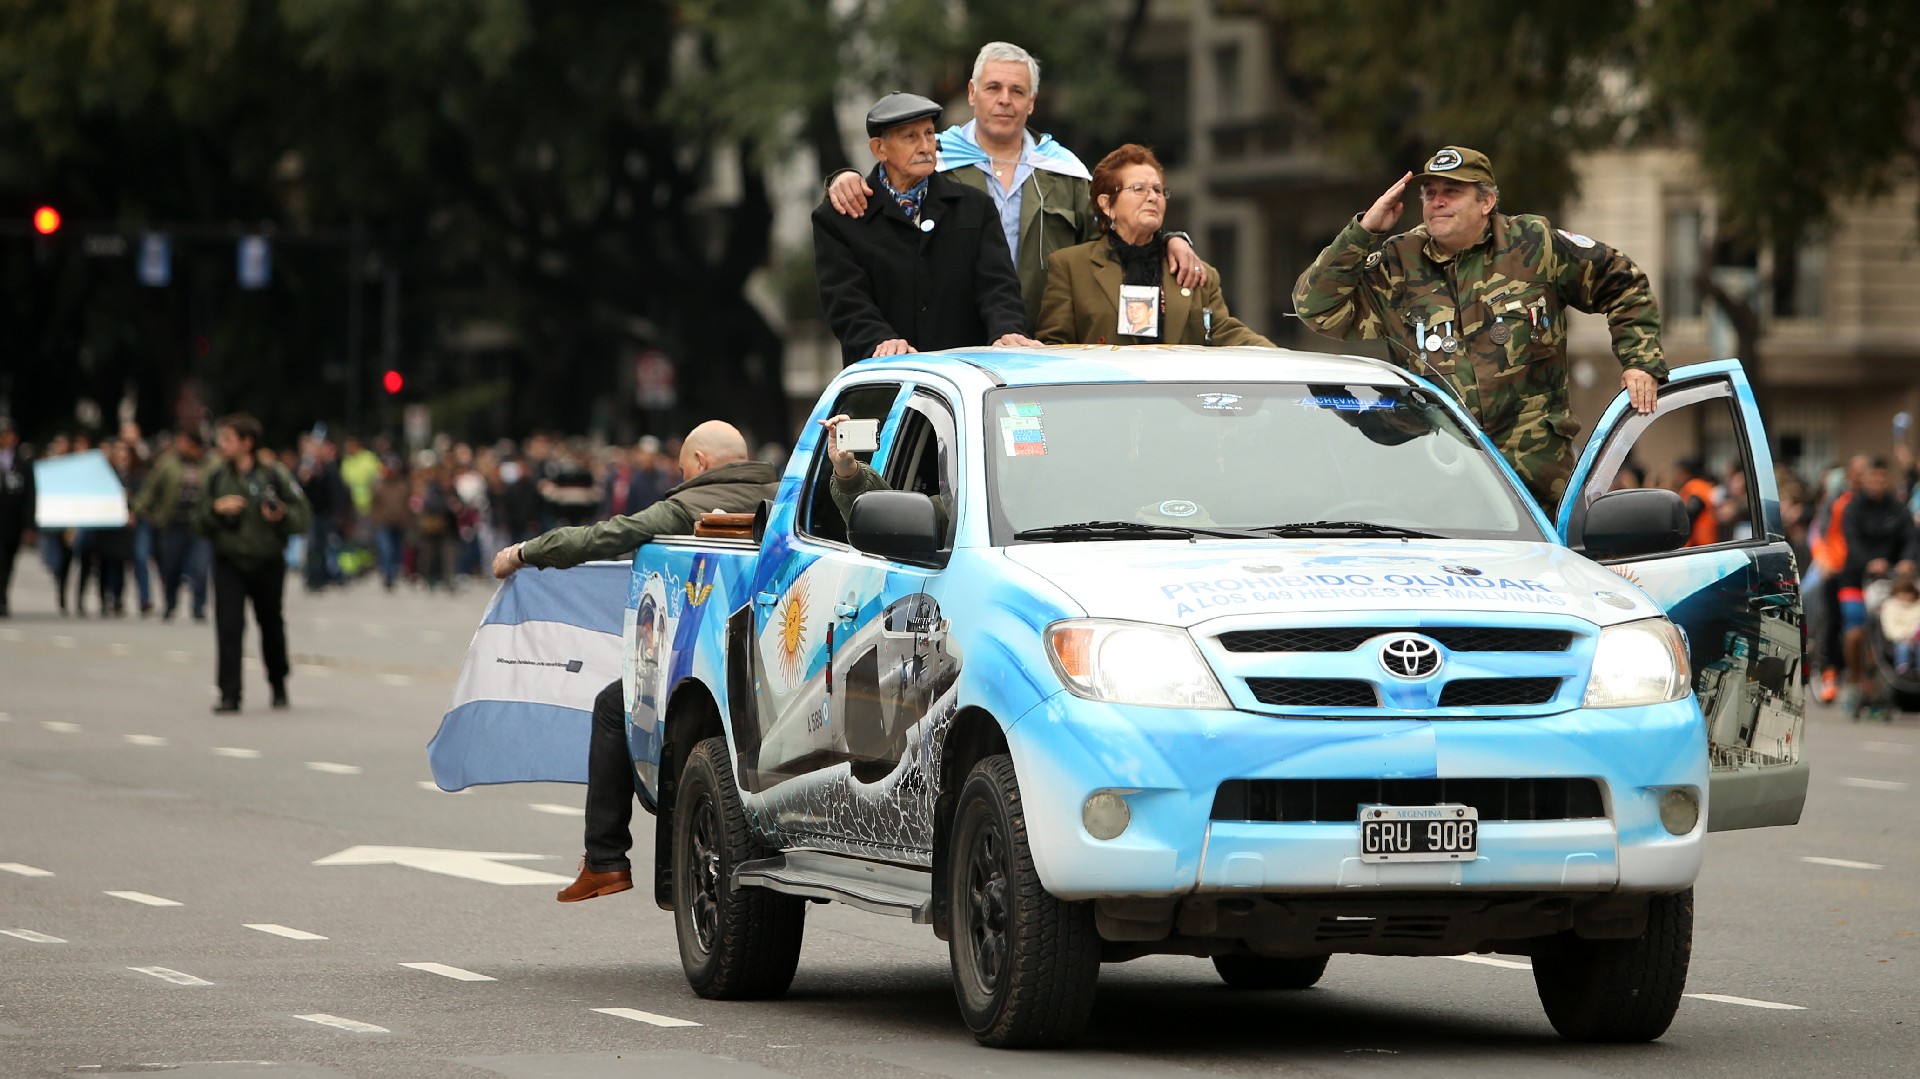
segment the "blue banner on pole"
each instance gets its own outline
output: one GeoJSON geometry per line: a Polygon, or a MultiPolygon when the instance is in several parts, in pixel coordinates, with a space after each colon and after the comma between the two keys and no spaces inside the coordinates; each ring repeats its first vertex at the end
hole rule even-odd
{"type": "Polygon", "coordinates": [[[258,290],[268,287],[271,275],[271,252],[266,236],[248,235],[240,237],[237,248],[237,276],[241,289],[258,290]]]}
{"type": "Polygon", "coordinates": [[[137,273],[139,282],[147,287],[167,287],[171,282],[171,261],[170,238],[164,233],[149,232],[141,234],[137,273]]]}

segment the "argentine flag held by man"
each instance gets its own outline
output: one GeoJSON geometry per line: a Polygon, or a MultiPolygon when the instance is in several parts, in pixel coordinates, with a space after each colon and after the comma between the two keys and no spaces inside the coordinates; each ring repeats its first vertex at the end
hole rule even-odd
{"type": "Polygon", "coordinates": [[[523,569],[508,577],[493,597],[469,648],[449,708],[427,750],[435,783],[444,790],[455,791],[474,785],[519,782],[586,782],[593,700],[602,688],[622,677],[621,645],[631,567],[630,562],[592,562],[564,570],[523,569]]]}

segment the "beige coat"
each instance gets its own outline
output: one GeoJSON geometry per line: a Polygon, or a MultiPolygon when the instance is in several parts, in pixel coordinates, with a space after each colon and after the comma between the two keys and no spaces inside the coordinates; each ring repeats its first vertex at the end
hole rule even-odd
{"type": "MultiPolygon", "coordinates": [[[[1138,339],[1117,333],[1122,267],[1111,255],[1105,237],[1052,253],[1049,262],[1039,321],[1033,336],[1048,344],[1135,344],[1138,339]]],[[[1248,328],[1228,312],[1216,268],[1208,264],[1206,284],[1185,293],[1172,274],[1163,270],[1162,342],[1168,344],[1251,345],[1272,347],[1272,342],[1248,328]],[[1211,312],[1211,332],[1209,337],[1204,312],[1211,312]]]]}

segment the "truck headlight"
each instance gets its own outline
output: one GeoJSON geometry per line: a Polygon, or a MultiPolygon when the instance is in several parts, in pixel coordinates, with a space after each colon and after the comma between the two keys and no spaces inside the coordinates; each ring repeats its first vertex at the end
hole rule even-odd
{"type": "Polygon", "coordinates": [[[1164,707],[1227,709],[1231,703],[1185,629],[1104,619],[1072,619],[1053,624],[1046,633],[1049,658],[1067,688],[1078,696],[1115,703],[1164,707]]]}
{"type": "Polygon", "coordinates": [[[1653,618],[1607,627],[1601,632],[1584,701],[1586,707],[1602,708],[1636,706],[1668,702],[1683,698],[1691,689],[1690,671],[1684,642],[1676,626],[1665,618],[1653,618]]]}

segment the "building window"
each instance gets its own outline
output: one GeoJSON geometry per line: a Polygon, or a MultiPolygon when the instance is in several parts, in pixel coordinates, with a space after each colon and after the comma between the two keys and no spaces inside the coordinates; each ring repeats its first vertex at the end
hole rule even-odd
{"type": "Polygon", "coordinates": [[[1219,120],[1224,121],[1236,120],[1243,115],[1243,92],[1241,68],[1241,51],[1238,43],[1217,47],[1214,52],[1214,75],[1217,97],[1216,104],[1219,120]]]}
{"type": "Polygon", "coordinates": [[[1701,295],[1697,285],[1700,262],[1704,216],[1699,206],[1672,207],[1666,213],[1665,264],[1659,288],[1662,312],[1676,318],[1696,318],[1702,315],[1701,295]]]}
{"type": "Polygon", "coordinates": [[[1826,282],[1827,252],[1825,244],[1817,241],[1807,241],[1795,246],[1781,245],[1775,249],[1770,280],[1772,315],[1781,318],[1817,318],[1823,313],[1823,295],[1826,282]]]}

